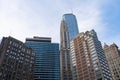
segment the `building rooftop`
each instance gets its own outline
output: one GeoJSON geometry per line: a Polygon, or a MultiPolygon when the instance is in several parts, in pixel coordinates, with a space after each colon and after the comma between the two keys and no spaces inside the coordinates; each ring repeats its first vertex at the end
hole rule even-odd
{"type": "Polygon", "coordinates": [[[51,38],[49,37],[41,37],[35,36],[32,38],[26,38],[26,41],[30,41],[39,42],[51,42],[51,38]]]}

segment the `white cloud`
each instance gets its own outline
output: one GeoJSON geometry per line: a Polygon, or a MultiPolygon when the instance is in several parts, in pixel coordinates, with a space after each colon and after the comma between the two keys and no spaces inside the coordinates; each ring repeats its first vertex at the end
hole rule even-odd
{"type": "Polygon", "coordinates": [[[120,35],[119,34],[111,37],[105,37],[105,35],[102,41],[102,43],[107,43],[105,44],[111,45],[113,43],[117,44],[120,49],[120,43],[119,38],[120,40],[120,35]]]}
{"type": "Polygon", "coordinates": [[[100,4],[99,6],[99,2],[94,2],[96,1],[91,2],[93,1],[89,2],[89,1],[83,4],[82,5],[82,6],[77,7],[75,13],[76,11],[79,28],[79,31],[82,32],[88,30],[94,29],[98,32],[100,32],[106,30],[106,23],[102,22],[102,15],[100,14],[102,14],[100,9],[99,8],[100,4]]]}
{"type": "Polygon", "coordinates": [[[46,23],[42,21],[46,20],[42,17],[42,18],[29,7],[29,5],[27,5],[23,0],[22,3],[23,1],[22,5],[21,2],[17,0],[13,0],[9,1],[10,0],[4,0],[6,1],[1,1],[0,14],[0,32],[1,36],[0,36],[2,39],[2,36],[6,36],[10,35],[23,41],[25,40],[25,38],[30,36],[30,37],[41,34],[42,37],[42,33],[44,36],[45,31],[43,30],[46,30],[48,32],[46,28],[43,27],[47,25],[44,24],[46,23]]]}
{"type": "MultiPolygon", "coordinates": [[[[69,12],[71,12],[71,5],[68,3],[63,1],[59,1],[59,0],[55,2],[54,7],[52,3],[47,2],[43,1],[44,4],[42,4],[39,6],[40,5],[36,2],[32,4],[29,4],[29,2],[17,0],[11,0],[13,1],[6,0],[8,1],[3,0],[2,5],[2,10],[1,19],[1,24],[3,31],[2,29],[3,33],[6,29],[6,33],[4,34],[2,33],[4,36],[7,32],[7,35],[10,34],[13,36],[18,37],[23,40],[26,36],[31,36],[35,35],[42,36],[53,36],[53,41],[58,42],[59,42],[59,33],[60,23],[62,16],[62,14],[69,12]],[[36,4],[38,5],[33,5],[36,4]],[[34,7],[36,8],[33,8],[34,7]],[[48,9],[49,8],[51,9],[48,9]]],[[[72,7],[73,11],[77,12],[79,13],[76,13],[78,19],[78,23],[80,31],[85,31],[96,27],[97,30],[99,24],[99,26],[101,25],[100,21],[100,17],[99,15],[100,13],[96,6],[92,6],[96,4],[91,3],[87,8],[87,3],[83,3],[83,2],[79,5],[82,5],[78,7],[74,4],[77,4],[78,6],[78,2],[75,2],[71,1],[71,3],[73,3],[72,7]],[[78,11],[76,10],[77,8],[78,10],[78,11]]],[[[98,30],[102,29],[100,26],[98,30]]]]}
{"type": "MultiPolygon", "coordinates": [[[[88,2],[82,3],[83,4],[75,9],[75,14],[76,14],[79,27],[79,31],[82,32],[84,32],[88,30],[95,29],[96,33],[97,32],[99,40],[103,43],[102,44],[105,42],[109,44],[112,44],[114,42],[119,46],[120,46],[120,42],[118,41],[120,37],[120,35],[112,35],[111,37],[111,31],[113,31],[112,29],[110,32],[110,27],[109,23],[105,22],[104,23],[104,18],[107,18],[104,16],[103,18],[103,13],[104,13],[102,9],[101,8],[102,6],[108,4],[107,0],[105,1],[95,1],[97,0],[90,1],[88,0],[88,2]]],[[[109,4],[111,4],[110,2],[109,4]]]]}
{"type": "MultiPolygon", "coordinates": [[[[106,41],[108,39],[105,39],[105,34],[107,34],[107,28],[108,30],[107,23],[105,22],[103,22],[102,10],[100,8],[101,4],[102,6],[103,1],[93,0],[92,1],[88,0],[83,1],[83,0],[76,1],[72,0],[68,1],[62,0],[46,1],[48,0],[39,1],[37,0],[31,1],[33,0],[28,1],[22,0],[0,0],[0,37],[5,36],[11,35],[16,38],[20,40],[24,41],[26,37],[39,36],[43,36],[41,37],[47,36],[52,37],[52,41],[55,42],[59,42],[60,34],[59,36],[60,28],[60,24],[62,17],[63,14],[67,13],[72,12],[71,9],[72,9],[77,18],[79,29],[80,33],[81,32],[88,30],[94,29],[97,31],[99,39],[101,40],[105,40],[106,41]]],[[[118,40],[116,36],[115,41],[118,40]]],[[[101,41],[103,42],[105,41],[101,41]]],[[[110,42],[112,42],[111,40],[110,42]]]]}

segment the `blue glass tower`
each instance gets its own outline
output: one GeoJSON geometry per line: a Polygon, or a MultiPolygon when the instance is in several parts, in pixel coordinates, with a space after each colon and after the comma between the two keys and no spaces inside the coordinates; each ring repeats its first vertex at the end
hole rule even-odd
{"type": "Polygon", "coordinates": [[[69,39],[72,40],[79,32],[77,22],[75,15],[71,14],[64,14],[63,16],[63,20],[64,20],[66,25],[68,29],[69,35],[69,39]]]}
{"type": "Polygon", "coordinates": [[[26,45],[34,50],[36,54],[36,62],[34,72],[34,79],[37,80],[60,80],[60,65],[59,50],[59,44],[57,43],[51,43],[51,38],[39,37],[36,37],[32,38],[27,38],[26,41],[26,45]]]}
{"type": "Polygon", "coordinates": [[[70,51],[70,40],[74,39],[74,38],[79,32],[77,24],[77,21],[75,15],[71,14],[65,14],[64,13],[63,18],[61,22],[60,31],[60,64],[61,76],[61,80],[73,80],[72,76],[72,72],[71,67],[73,66],[71,66],[70,51]]]}

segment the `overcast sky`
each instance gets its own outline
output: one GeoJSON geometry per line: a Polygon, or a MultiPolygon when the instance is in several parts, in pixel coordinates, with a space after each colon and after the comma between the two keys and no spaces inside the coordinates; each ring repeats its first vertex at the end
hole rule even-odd
{"type": "Polygon", "coordinates": [[[88,30],[94,29],[97,32],[99,40],[103,43],[102,44],[105,42],[109,44],[112,44],[113,42],[119,45],[120,47],[120,4],[120,0],[0,0],[0,38],[2,38],[4,36],[9,36],[9,35],[22,41],[25,42],[25,38],[28,37],[38,36],[43,37],[52,37],[52,42],[56,42],[59,43],[60,23],[61,23],[62,15],[68,13],[72,13],[76,15],[77,20],[80,32],[84,32],[88,30]]]}

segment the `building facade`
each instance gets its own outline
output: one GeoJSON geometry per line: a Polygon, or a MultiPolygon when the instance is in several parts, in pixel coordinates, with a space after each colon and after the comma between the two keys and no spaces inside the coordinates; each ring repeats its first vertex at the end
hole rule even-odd
{"type": "Polygon", "coordinates": [[[113,43],[113,44],[109,46],[110,45],[105,44],[104,47],[104,52],[108,61],[109,66],[112,73],[113,77],[114,80],[120,80],[120,50],[119,50],[117,45],[113,43]]]}
{"type": "Polygon", "coordinates": [[[106,58],[103,52],[102,45],[101,47],[101,42],[98,40],[96,32],[93,30],[89,31],[86,31],[88,32],[78,34],[72,41],[71,39],[71,45],[70,43],[72,61],[72,65],[75,65],[76,66],[76,70],[73,70],[77,72],[77,79],[75,80],[112,80],[112,76],[110,71],[109,68],[106,58]]]}
{"type": "Polygon", "coordinates": [[[26,45],[34,50],[36,54],[36,62],[34,70],[34,80],[60,80],[60,60],[59,56],[60,58],[59,53],[59,44],[57,43],[51,43],[51,38],[43,37],[35,37],[33,38],[27,38],[26,41],[26,45]]]}
{"type": "Polygon", "coordinates": [[[35,53],[30,48],[26,47],[24,43],[18,40],[11,37],[4,37],[2,40],[1,44],[0,45],[0,80],[34,80],[33,77],[34,70],[35,60],[35,53]]]}
{"type": "Polygon", "coordinates": [[[61,80],[73,80],[72,77],[71,65],[70,52],[70,40],[71,40],[79,33],[78,29],[77,22],[75,15],[71,14],[65,14],[64,13],[63,18],[61,22],[60,31],[60,62],[61,76],[61,80]]]}
{"type": "Polygon", "coordinates": [[[73,80],[78,80],[78,75],[77,68],[76,59],[75,50],[74,41],[72,39],[70,42],[70,51],[71,63],[72,76],[73,80]]]}

